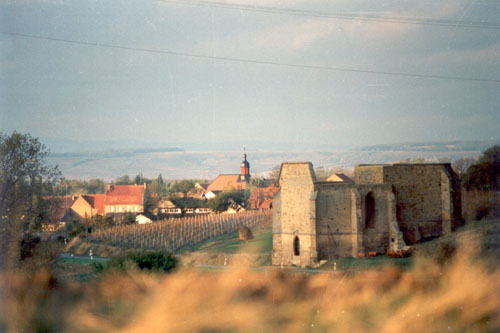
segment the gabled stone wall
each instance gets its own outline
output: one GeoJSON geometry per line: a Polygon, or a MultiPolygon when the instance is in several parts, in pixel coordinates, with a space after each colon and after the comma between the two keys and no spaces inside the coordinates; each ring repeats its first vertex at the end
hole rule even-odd
{"type": "Polygon", "coordinates": [[[273,264],[278,265],[282,263],[287,266],[292,264],[301,266],[310,265],[317,260],[316,241],[315,202],[315,198],[314,183],[316,179],[311,163],[307,162],[285,163],[281,166],[280,179],[279,208],[274,210],[273,225],[280,229],[280,236],[273,237],[273,264]],[[293,246],[298,243],[298,252],[293,246]]]}
{"type": "Polygon", "coordinates": [[[370,252],[381,253],[400,250],[406,245],[448,233],[456,226],[461,217],[460,202],[460,193],[458,179],[449,164],[405,164],[383,165],[361,165],[355,167],[355,183],[317,182],[311,163],[282,163],[280,177],[280,192],[275,202],[273,224],[273,264],[311,266],[319,260],[330,260],[337,257],[354,256],[370,252]],[[300,253],[297,252],[297,243],[300,239],[300,253]]]}

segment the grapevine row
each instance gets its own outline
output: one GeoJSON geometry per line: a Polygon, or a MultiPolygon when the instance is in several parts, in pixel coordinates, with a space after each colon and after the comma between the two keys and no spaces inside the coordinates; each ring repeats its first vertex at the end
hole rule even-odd
{"type": "Polygon", "coordinates": [[[195,244],[215,237],[234,232],[244,226],[251,228],[258,225],[267,224],[271,224],[272,214],[269,210],[265,212],[247,212],[235,214],[228,214],[210,215],[172,219],[163,220],[149,224],[117,226],[106,229],[98,230],[90,235],[89,242],[104,244],[119,247],[148,250],[161,248],[170,252],[174,252],[182,247],[195,244]]]}

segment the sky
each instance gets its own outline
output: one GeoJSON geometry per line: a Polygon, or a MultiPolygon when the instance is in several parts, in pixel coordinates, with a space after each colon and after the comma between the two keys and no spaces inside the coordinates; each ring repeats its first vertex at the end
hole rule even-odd
{"type": "Polygon", "coordinates": [[[14,130],[53,140],[74,140],[92,143],[101,140],[134,141],[181,147],[190,144],[216,145],[227,141],[240,145],[287,143],[291,147],[317,144],[338,147],[404,142],[500,139],[500,2],[495,0],[452,0],[434,1],[418,0],[256,1],[161,1],[70,0],[0,1],[0,128],[8,133],[14,130]]]}

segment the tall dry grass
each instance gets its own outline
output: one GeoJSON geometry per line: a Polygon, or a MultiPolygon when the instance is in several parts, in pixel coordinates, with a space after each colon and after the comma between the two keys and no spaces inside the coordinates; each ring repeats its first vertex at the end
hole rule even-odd
{"type": "Polygon", "coordinates": [[[480,261],[473,245],[459,247],[454,258],[442,266],[429,259],[419,258],[413,270],[403,271],[394,267],[359,272],[353,275],[321,273],[310,276],[297,273],[285,273],[278,269],[266,272],[243,270],[229,270],[221,272],[208,272],[185,270],[169,275],[155,275],[133,270],[123,273],[113,272],[91,283],[58,282],[48,271],[39,270],[36,274],[20,274],[3,276],[1,280],[5,289],[0,330],[15,332],[49,330],[79,332],[124,332],[279,331],[295,332],[314,331],[367,332],[480,332],[500,330],[500,271],[480,261]]]}

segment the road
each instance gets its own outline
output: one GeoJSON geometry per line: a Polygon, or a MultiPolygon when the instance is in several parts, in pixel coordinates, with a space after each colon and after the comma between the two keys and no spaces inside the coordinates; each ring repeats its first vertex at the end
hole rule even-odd
{"type": "Polygon", "coordinates": [[[310,273],[315,274],[320,273],[324,273],[337,274],[342,272],[338,270],[325,270],[308,268],[290,267],[285,266],[282,268],[278,266],[244,266],[218,265],[204,264],[194,265],[195,268],[203,270],[226,270],[247,269],[255,271],[278,271],[291,272],[310,273]]]}
{"type": "Polygon", "coordinates": [[[61,259],[80,259],[87,260],[104,261],[108,261],[112,259],[108,257],[104,257],[92,256],[93,257],[81,255],[76,255],[68,253],[63,253],[58,257],[61,259]]]}
{"type": "MultiPolygon", "coordinates": [[[[314,274],[321,273],[327,273],[336,274],[341,272],[338,270],[326,270],[306,268],[292,267],[287,267],[285,266],[282,268],[278,266],[241,266],[223,265],[201,264],[193,266],[197,269],[202,270],[225,270],[248,269],[254,271],[263,271],[261,272],[278,271],[291,272],[310,273],[314,274]]],[[[92,260],[104,262],[112,259],[108,257],[103,257],[93,256],[93,257],[82,255],[76,255],[68,253],[63,253],[58,257],[61,259],[71,259],[92,260]]]]}

